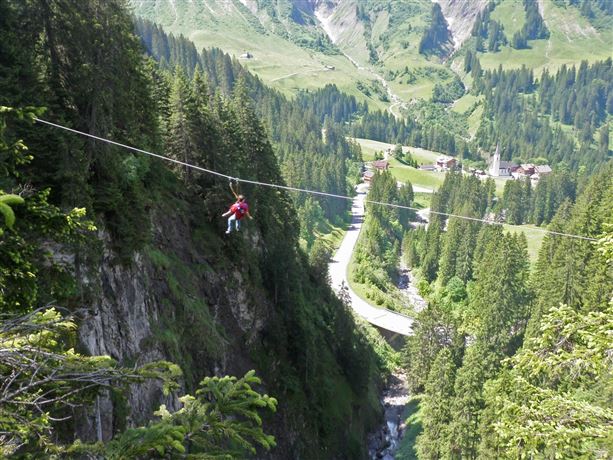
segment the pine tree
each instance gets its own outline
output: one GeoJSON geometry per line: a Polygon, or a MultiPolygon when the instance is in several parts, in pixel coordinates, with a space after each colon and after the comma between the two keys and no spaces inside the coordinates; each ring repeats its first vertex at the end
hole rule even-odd
{"type": "MultiPolygon", "coordinates": [[[[608,335],[613,327],[613,303],[608,302],[588,314],[580,313],[567,306],[552,307],[543,318],[538,330],[519,353],[512,358],[496,378],[486,384],[485,397],[487,407],[483,413],[482,442],[479,450],[482,457],[508,459],[529,457],[540,458],[556,457],[566,459],[600,456],[606,457],[610,450],[610,427],[613,422],[613,414],[608,403],[611,393],[611,365],[607,358],[610,341],[608,335]]],[[[600,258],[601,265],[611,263],[600,258]]]]}
{"type": "MultiPolygon", "coordinates": [[[[547,309],[554,305],[565,304],[574,309],[588,311],[592,311],[607,302],[613,287],[613,278],[596,256],[594,245],[588,241],[571,238],[562,238],[547,234],[543,242],[532,283],[536,292],[535,307],[532,312],[530,331],[534,333],[547,309]]],[[[551,225],[551,229],[566,233],[571,233],[596,238],[603,230],[604,223],[611,220],[610,202],[613,198],[613,185],[610,180],[611,170],[609,166],[592,178],[573,207],[568,204],[561,206],[551,225]]]]}
{"type": "Polygon", "coordinates": [[[450,433],[448,427],[452,417],[450,404],[453,398],[455,368],[450,351],[445,347],[438,354],[429,373],[422,402],[423,417],[422,422],[422,433],[418,436],[416,445],[419,458],[433,460],[445,457],[447,447],[450,441],[450,433]]]}
{"type": "Polygon", "coordinates": [[[451,403],[450,412],[449,443],[447,448],[453,458],[477,458],[477,451],[480,441],[479,430],[482,412],[485,406],[483,391],[483,386],[487,380],[493,376],[499,365],[500,352],[494,348],[490,348],[478,342],[467,349],[462,365],[457,372],[454,390],[455,397],[451,403]]]}
{"type": "MultiPolygon", "coordinates": [[[[175,159],[191,164],[195,164],[202,146],[198,122],[199,117],[197,104],[191,87],[186,76],[181,68],[176,68],[174,80],[170,97],[170,106],[171,110],[166,141],[168,152],[175,159]]],[[[193,169],[186,167],[179,167],[183,178],[189,183],[193,183],[193,169]]]]}
{"type": "Polygon", "coordinates": [[[523,233],[519,235],[504,234],[501,229],[496,229],[487,240],[482,240],[483,247],[476,250],[482,253],[475,258],[475,267],[474,271],[475,283],[471,292],[470,309],[477,339],[483,341],[484,345],[497,348],[502,351],[507,351],[507,347],[512,346],[515,334],[522,334],[527,316],[527,304],[530,298],[530,294],[527,286],[528,272],[527,244],[523,233]],[[496,237],[492,238],[495,233],[496,237]]]}

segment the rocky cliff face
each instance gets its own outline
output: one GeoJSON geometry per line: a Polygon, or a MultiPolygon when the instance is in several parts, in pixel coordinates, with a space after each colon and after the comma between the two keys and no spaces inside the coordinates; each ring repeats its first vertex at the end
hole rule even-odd
{"type": "MultiPolygon", "coordinates": [[[[82,321],[79,333],[82,345],[89,354],[108,355],[125,365],[137,365],[157,360],[167,360],[179,363],[187,375],[183,385],[193,387],[205,375],[241,375],[250,369],[256,369],[260,375],[268,373],[251,360],[249,349],[260,338],[260,334],[270,315],[271,305],[265,294],[249,285],[239,267],[230,265],[213,270],[207,257],[200,250],[203,245],[194,239],[193,230],[185,219],[157,216],[152,245],[145,250],[134,254],[130,263],[119,264],[111,250],[108,235],[102,231],[100,236],[105,248],[100,255],[80,269],[80,280],[86,290],[92,293],[93,304],[82,321]]],[[[108,392],[99,397],[95,406],[91,408],[78,425],[77,432],[84,440],[109,440],[116,427],[124,422],[125,411],[115,405],[108,392]]],[[[127,423],[144,424],[161,403],[177,409],[176,397],[164,397],[160,386],[155,381],[131,386],[127,398],[129,417],[127,423]]],[[[274,424],[271,429],[279,441],[278,455],[291,445],[292,427],[279,422],[274,424]]],[[[250,232],[254,243],[257,247],[257,234],[250,232]]],[[[287,416],[280,406],[281,420],[287,416]]]]}
{"type": "MultiPolygon", "coordinates": [[[[266,431],[276,436],[277,446],[270,454],[270,458],[322,458],[326,452],[336,458],[360,458],[366,451],[366,434],[377,422],[381,407],[373,403],[380,379],[371,350],[363,342],[361,351],[355,352],[351,340],[357,333],[352,318],[321,280],[310,277],[299,252],[277,253],[283,242],[276,248],[264,223],[264,202],[258,202],[258,220],[246,224],[239,234],[223,235],[223,221],[201,214],[203,206],[174,199],[171,209],[158,209],[151,214],[152,240],[144,249],[135,253],[127,263],[118,263],[107,234],[101,231],[98,243],[105,249],[96,251],[75,270],[87,298],[83,302],[89,311],[82,320],[79,333],[83,348],[89,353],[109,355],[127,367],[161,359],[177,363],[184,371],[183,390],[190,393],[206,375],[241,375],[254,368],[264,384],[259,390],[279,398],[278,412],[265,421],[266,431]],[[359,385],[350,379],[349,366],[362,379],[359,385]],[[272,280],[270,270],[279,270],[279,280],[272,280]]],[[[148,382],[130,387],[125,403],[110,392],[100,395],[95,405],[80,416],[77,432],[84,441],[109,440],[120,426],[144,424],[162,404],[176,409],[176,397],[164,397],[157,382],[148,382]]]]}
{"type": "MultiPolygon", "coordinates": [[[[357,1],[353,0],[309,0],[305,3],[301,0],[294,0],[295,3],[302,5],[306,4],[317,17],[332,40],[337,43],[342,38],[351,47],[351,35],[356,34],[361,35],[364,31],[356,14],[357,1]]],[[[463,42],[470,37],[471,30],[478,13],[486,7],[490,0],[433,0],[440,4],[444,15],[449,25],[450,30],[453,36],[455,48],[459,49],[463,42]]]]}
{"type": "Polygon", "coordinates": [[[432,0],[441,5],[441,9],[448,23],[453,37],[455,49],[459,49],[461,46],[470,36],[471,31],[477,15],[480,12],[487,6],[490,0],[432,0]]]}

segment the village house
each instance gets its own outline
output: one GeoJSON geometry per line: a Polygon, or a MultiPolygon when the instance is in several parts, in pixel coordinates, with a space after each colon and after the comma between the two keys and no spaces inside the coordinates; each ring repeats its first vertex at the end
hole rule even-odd
{"type": "Polygon", "coordinates": [[[544,176],[552,172],[551,166],[547,165],[521,164],[517,170],[512,173],[513,177],[518,180],[524,179],[528,177],[530,178],[532,182],[538,182],[539,179],[544,176]]]}
{"type": "Polygon", "coordinates": [[[368,170],[364,172],[363,177],[363,181],[367,183],[371,182],[375,174],[375,172],[370,170],[368,170]]]}
{"type": "Polygon", "coordinates": [[[552,171],[551,167],[548,165],[536,165],[535,168],[534,174],[530,177],[532,181],[536,182],[542,178],[542,177],[551,173],[552,171]]]}
{"type": "Polygon", "coordinates": [[[512,176],[516,179],[521,179],[523,178],[532,176],[535,172],[535,165],[531,164],[521,164],[517,170],[512,173],[512,176]]]}
{"type": "Polygon", "coordinates": [[[480,169],[472,168],[473,167],[469,168],[469,173],[474,176],[478,178],[483,180],[487,179],[488,175],[487,174],[484,170],[480,169]]]}
{"type": "Polygon", "coordinates": [[[545,175],[549,174],[553,171],[549,165],[538,165],[536,166],[535,167],[535,174],[539,175],[541,177],[545,175]]]}
{"type": "Polygon", "coordinates": [[[457,161],[455,158],[443,155],[438,157],[435,164],[435,168],[439,171],[445,171],[453,169],[457,165],[457,161]]]}
{"type": "Polygon", "coordinates": [[[384,171],[389,169],[389,162],[386,160],[377,160],[372,162],[372,166],[374,169],[384,171]]]}

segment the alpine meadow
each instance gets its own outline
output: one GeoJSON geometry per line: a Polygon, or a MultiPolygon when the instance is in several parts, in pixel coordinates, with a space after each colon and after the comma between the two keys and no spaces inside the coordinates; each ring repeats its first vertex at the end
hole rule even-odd
{"type": "Polygon", "coordinates": [[[607,460],[613,454],[613,0],[0,0],[0,459],[160,459],[607,460]]]}

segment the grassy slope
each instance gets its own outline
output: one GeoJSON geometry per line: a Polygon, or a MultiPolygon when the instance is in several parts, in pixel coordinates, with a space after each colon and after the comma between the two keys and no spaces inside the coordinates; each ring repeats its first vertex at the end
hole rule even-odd
{"type": "MultiPolygon", "coordinates": [[[[378,48],[380,56],[385,63],[385,70],[392,71],[401,71],[406,67],[412,70],[426,66],[442,69],[446,68],[435,58],[430,60],[419,54],[418,48],[424,28],[428,25],[431,4],[424,5],[419,2],[414,2],[414,8],[420,12],[404,20],[397,20],[401,23],[396,27],[394,33],[390,37],[387,45],[381,44],[378,48]],[[408,43],[406,49],[404,43],[408,43]]],[[[418,75],[416,81],[407,84],[407,77],[399,76],[390,81],[390,85],[394,92],[404,100],[408,101],[414,98],[430,98],[434,85],[439,79],[423,75],[418,75]]],[[[375,28],[373,28],[374,43],[378,43],[377,36],[374,36],[375,28]]]]}
{"type": "MultiPolygon", "coordinates": [[[[414,98],[429,98],[435,83],[442,80],[438,75],[426,75],[419,70],[427,66],[439,70],[451,78],[452,74],[448,73],[445,66],[436,59],[431,60],[419,54],[418,47],[423,31],[429,20],[431,5],[430,0],[408,0],[391,2],[380,0],[348,0],[342,4],[329,20],[336,33],[335,40],[338,47],[358,62],[360,66],[367,68],[385,77],[394,93],[406,102],[414,98]],[[368,25],[356,17],[356,8],[358,4],[370,13],[368,25]],[[379,57],[379,61],[376,65],[369,62],[368,42],[373,45],[379,57]],[[415,80],[408,83],[408,76],[402,72],[406,67],[416,72],[415,80]]],[[[375,77],[371,75],[369,80],[375,77]]]]}
{"type": "Polygon", "coordinates": [[[329,83],[334,83],[347,93],[352,94],[376,108],[384,108],[387,106],[375,97],[368,97],[358,91],[355,85],[359,79],[366,80],[371,76],[367,72],[358,70],[350,61],[340,54],[330,55],[304,48],[266,29],[262,24],[279,29],[279,24],[274,24],[261,13],[258,18],[240,4],[222,0],[208,0],[200,2],[178,1],[176,11],[169,7],[170,3],[165,0],[154,2],[143,0],[132,0],[136,13],[163,26],[166,31],[176,34],[183,34],[195,43],[197,49],[219,47],[224,51],[237,57],[248,51],[253,55],[254,59],[241,59],[241,64],[260,77],[267,84],[278,89],[288,95],[292,95],[299,89],[310,89],[322,87],[329,83]],[[326,65],[335,67],[334,71],[326,69],[326,65]]]}
{"type": "Polygon", "coordinates": [[[533,265],[535,263],[538,257],[538,253],[542,244],[545,234],[541,228],[531,225],[514,226],[504,224],[505,230],[516,233],[520,231],[524,233],[527,239],[528,247],[528,253],[530,261],[533,265]]]}
{"type": "MultiPolygon", "coordinates": [[[[531,48],[526,50],[515,50],[509,46],[503,47],[499,53],[480,53],[481,64],[484,69],[497,68],[500,64],[505,68],[516,68],[524,65],[535,70],[537,77],[545,67],[554,70],[564,64],[575,64],[584,59],[591,61],[608,58],[613,55],[612,47],[613,39],[613,23],[605,30],[595,30],[586,18],[581,16],[577,8],[557,6],[552,0],[540,0],[544,11],[543,16],[551,35],[549,39],[537,40],[528,42],[531,48]]],[[[514,0],[503,0],[492,13],[492,18],[502,22],[508,39],[512,38],[514,32],[522,27],[525,20],[525,13],[521,2],[514,0]]]]}
{"type": "MultiPolygon", "coordinates": [[[[379,100],[376,95],[366,96],[355,87],[358,81],[367,83],[373,81],[374,75],[366,69],[358,69],[342,54],[330,55],[300,47],[287,38],[288,34],[298,36],[308,29],[294,24],[290,26],[270,17],[265,11],[252,12],[238,1],[220,0],[204,0],[196,2],[161,0],[130,0],[137,14],[157,22],[173,33],[182,33],[192,39],[198,47],[219,47],[225,51],[238,56],[249,50],[255,59],[240,61],[249,69],[262,78],[264,82],[291,96],[299,89],[323,87],[326,83],[335,83],[344,91],[366,101],[374,108],[385,108],[390,104],[379,100]],[[325,65],[334,66],[335,70],[326,70],[325,65]]],[[[364,66],[387,78],[394,93],[406,101],[416,98],[429,99],[433,87],[436,82],[449,80],[454,74],[435,58],[429,59],[419,54],[417,48],[424,29],[428,24],[431,6],[430,0],[407,0],[391,2],[380,0],[344,0],[330,20],[336,27],[337,46],[364,66]],[[369,26],[357,20],[356,7],[359,3],[370,13],[369,26]],[[369,64],[367,43],[372,43],[381,60],[375,65],[369,64]],[[412,75],[404,74],[405,67],[409,68],[412,75]]],[[[480,57],[483,68],[493,68],[501,64],[506,67],[517,67],[525,64],[535,69],[538,75],[543,67],[557,67],[564,63],[575,63],[583,59],[595,60],[610,57],[613,40],[613,27],[598,32],[572,7],[564,8],[557,6],[550,0],[539,0],[543,3],[545,20],[551,32],[551,39],[532,41],[530,50],[515,50],[507,46],[498,53],[482,53],[480,57]]],[[[492,13],[492,18],[501,21],[509,38],[524,25],[525,15],[521,1],[516,0],[503,0],[492,13]]],[[[470,117],[470,132],[474,135],[480,111],[479,107],[470,117]]],[[[468,99],[453,109],[459,112],[467,109],[468,99]]],[[[463,58],[460,52],[452,64],[455,69],[463,58]]],[[[286,6],[287,0],[276,4],[277,11],[286,6]]],[[[317,26],[311,25],[308,34],[317,26]]]]}
{"type": "MultiPolygon", "coordinates": [[[[369,84],[376,78],[369,69],[385,77],[396,94],[407,101],[413,98],[429,98],[435,82],[449,80],[453,74],[435,58],[430,60],[418,53],[418,44],[429,20],[431,5],[430,0],[407,0],[392,2],[381,0],[345,0],[330,18],[338,47],[358,62],[362,69],[358,69],[342,54],[331,55],[298,46],[287,37],[311,33],[316,26],[289,25],[272,17],[262,9],[254,13],[239,2],[227,0],[175,1],[174,5],[168,0],[130,0],[136,14],[155,21],[171,33],[181,33],[194,41],[197,47],[217,47],[237,57],[249,50],[255,58],[241,60],[242,64],[268,84],[291,96],[299,89],[323,87],[326,83],[334,83],[347,93],[354,95],[374,108],[385,109],[390,104],[379,100],[376,95],[366,96],[356,88],[357,81],[369,84]],[[368,26],[357,19],[356,9],[358,3],[371,13],[368,26]],[[369,61],[367,43],[372,43],[380,57],[380,62],[373,66],[369,61]],[[414,81],[408,82],[408,75],[402,73],[405,67],[415,71],[414,81]],[[335,70],[326,70],[325,65],[334,66],[335,70]],[[426,66],[431,72],[422,71],[426,66]]],[[[277,11],[287,5],[287,0],[276,3],[277,11]]]]}
{"type": "Polygon", "coordinates": [[[504,32],[509,40],[516,32],[521,30],[525,22],[525,11],[522,2],[518,1],[512,1],[504,0],[499,4],[497,5],[495,9],[491,14],[491,19],[495,20],[501,23],[504,28],[504,32]]]}
{"type": "MultiPolygon", "coordinates": [[[[409,181],[414,185],[431,189],[435,189],[442,184],[444,177],[443,173],[419,170],[405,165],[392,158],[390,160],[391,172],[398,181],[403,182],[409,181]]],[[[361,145],[364,161],[373,161],[375,152],[379,152],[384,151],[388,148],[393,148],[395,145],[367,139],[354,138],[361,145]]],[[[418,163],[425,164],[432,164],[440,154],[435,152],[419,148],[409,147],[403,146],[405,152],[410,151],[413,157],[418,163]]]]}
{"type": "MultiPolygon", "coordinates": [[[[375,152],[382,152],[389,148],[394,148],[395,145],[383,142],[368,139],[358,138],[352,138],[361,146],[365,161],[373,160],[375,152]]],[[[405,152],[410,151],[414,159],[415,159],[420,163],[433,163],[440,154],[440,153],[420,148],[403,146],[403,151],[405,152]]]]}
{"type": "Polygon", "coordinates": [[[444,182],[445,173],[430,171],[424,171],[407,166],[394,159],[390,159],[390,171],[397,180],[401,182],[410,182],[415,186],[424,187],[430,189],[436,189],[444,182]]]}

